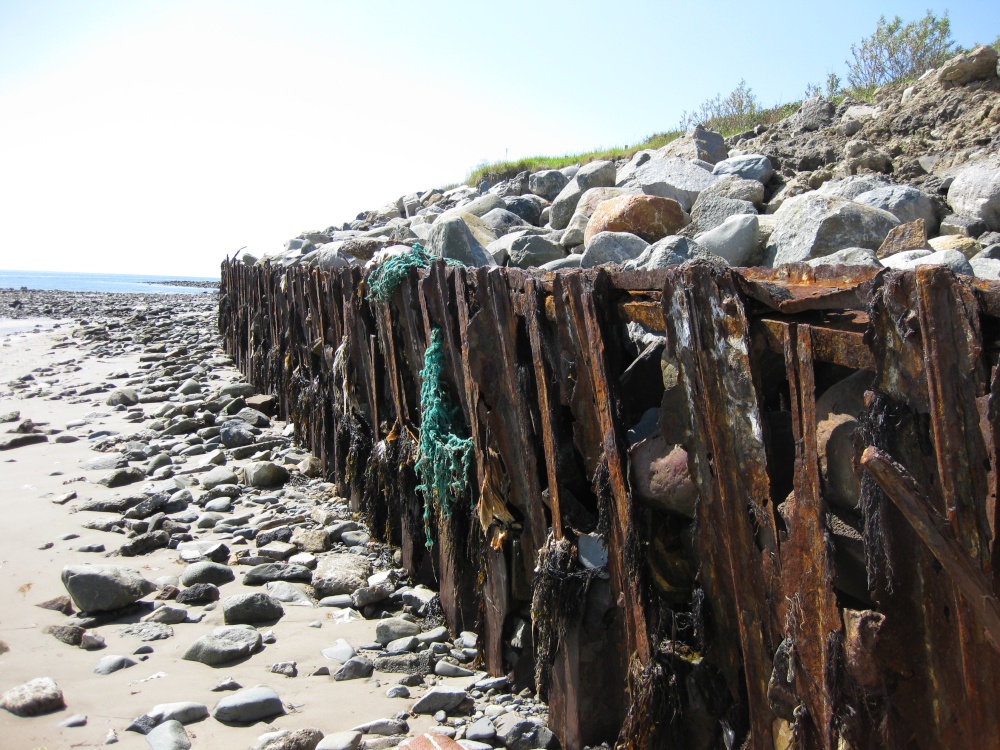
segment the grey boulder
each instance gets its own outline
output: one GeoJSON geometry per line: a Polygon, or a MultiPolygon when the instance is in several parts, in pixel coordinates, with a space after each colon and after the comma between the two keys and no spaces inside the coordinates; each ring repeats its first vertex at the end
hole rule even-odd
{"type": "Polygon", "coordinates": [[[515,239],[508,248],[509,265],[525,269],[532,267],[536,267],[555,260],[559,260],[565,257],[565,250],[557,243],[553,242],[542,236],[534,235],[525,235],[515,239]]]}
{"type": "Polygon", "coordinates": [[[244,689],[222,699],[216,707],[213,713],[215,719],[224,723],[250,723],[280,715],[285,713],[281,700],[273,689],[263,686],[244,689]]]}
{"type": "Polygon", "coordinates": [[[156,590],[156,585],[145,579],[138,570],[122,566],[102,565],[71,565],[64,568],[61,575],[62,582],[78,608],[85,612],[95,612],[112,611],[128,606],[156,590]]]}
{"type": "Polygon", "coordinates": [[[785,201],[774,215],[775,227],[769,238],[764,259],[765,265],[776,266],[785,263],[800,262],[823,256],[850,247],[877,249],[891,229],[901,223],[889,212],[837,197],[814,192],[796,196],[785,201]]]}
{"type": "Polygon", "coordinates": [[[530,192],[549,201],[554,200],[570,180],[558,170],[542,170],[529,176],[528,188],[530,192]]]}
{"type": "Polygon", "coordinates": [[[995,158],[972,164],[964,168],[955,178],[948,190],[948,203],[957,214],[981,219],[991,231],[1000,231],[1000,159],[995,158]]]}
{"type": "Polygon", "coordinates": [[[550,211],[550,224],[553,229],[563,229],[568,225],[584,192],[592,188],[601,187],[613,187],[616,179],[616,173],[614,162],[608,161],[595,161],[581,167],[574,177],[563,189],[553,201],[550,211]]]}
{"type": "Polygon", "coordinates": [[[280,487],[288,481],[290,475],[287,469],[270,461],[257,461],[246,464],[243,469],[247,485],[259,488],[280,487]]]}
{"type": "Polygon", "coordinates": [[[312,574],[312,584],[316,591],[317,597],[321,598],[343,594],[351,594],[356,590],[367,585],[367,580],[371,572],[371,563],[363,556],[347,553],[323,556],[312,574]]]}
{"type": "Polygon", "coordinates": [[[639,257],[649,245],[646,241],[633,234],[625,232],[600,232],[592,237],[590,242],[585,248],[581,262],[581,268],[588,268],[610,263],[622,263],[639,257]]]}
{"type": "Polygon", "coordinates": [[[432,255],[461,262],[467,266],[489,266],[496,265],[492,257],[477,239],[461,216],[448,216],[440,219],[433,224],[427,239],[427,248],[432,255]]]}
{"type": "Polygon", "coordinates": [[[898,253],[882,260],[883,265],[900,270],[910,270],[923,265],[942,265],[947,267],[957,274],[973,276],[975,272],[967,258],[960,252],[956,250],[943,250],[914,257],[899,258],[909,253],[898,253]]]}
{"type": "Polygon", "coordinates": [[[420,626],[406,619],[393,617],[379,620],[376,625],[375,640],[383,646],[402,637],[415,636],[420,633],[420,626]]]}
{"type": "Polygon", "coordinates": [[[264,623],[279,619],[285,614],[282,606],[268,594],[261,592],[246,593],[228,597],[222,601],[221,606],[223,611],[224,621],[227,625],[264,623]]]}
{"type": "Polygon", "coordinates": [[[412,713],[419,714],[433,714],[439,711],[450,711],[458,707],[467,697],[466,691],[459,688],[437,686],[431,689],[415,703],[412,709],[412,713]]]}
{"type": "Polygon", "coordinates": [[[184,586],[190,586],[200,583],[208,583],[218,586],[235,580],[235,574],[229,566],[209,561],[199,561],[188,566],[181,574],[180,581],[184,586]]]}
{"type": "Polygon", "coordinates": [[[146,736],[146,741],[152,750],[190,750],[192,744],[182,723],[176,720],[168,720],[154,727],[146,736]]]}
{"type": "Polygon", "coordinates": [[[758,254],[758,238],[759,234],[758,217],[753,214],[737,214],[730,217],[716,227],[697,236],[695,241],[707,251],[726,260],[730,264],[736,266],[752,265],[752,262],[758,254]]]}
{"type": "Polygon", "coordinates": [[[227,663],[253,654],[262,647],[262,639],[260,633],[251,626],[239,625],[241,626],[224,626],[216,628],[210,633],[199,638],[187,649],[182,658],[186,660],[197,661],[212,666],[227,663]]]}
{"type": "Polygon", "coordinates": [[[715,164],[712,173],[717,176],[726,175],[734,175],[743,179],[758,181],[765,184],[775,172],[768,157],[761,154],[746,154],[744,155],[730,157],[715,164]]]}
{"type": "Polygon", "coordinates": [[[825,256],[806,261],[807,265],[814,267],[833,265],[856,266],[879,268],[884,266],[878,259],[875,251],[867,248],[850,247],[825,256]]]}
{"type": "Polygon", "coordinates": [[[619,187],[636,189],[646,194],[675,199],[685,211],[691,211],[695,201],[700,193],[719,179],[710,172],[697,165],[683,159],[671,157],[651,159],[637,168],[631,175],[618,183],[619,187]]]}
{"type": "Polygon", "coordinates": [[[909,223],[919,218],[923,219],[927,232],[931,235],[935,234],[938,223],[934,205],[930,196],[916,188],[904,185],[895,185],[872,189],[853,198],[856,202],[884,210],[892,214],[902,223],[909,223]]]}

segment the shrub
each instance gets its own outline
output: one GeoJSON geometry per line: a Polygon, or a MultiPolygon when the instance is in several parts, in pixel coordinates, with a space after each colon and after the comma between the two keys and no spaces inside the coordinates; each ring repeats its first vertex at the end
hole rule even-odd
{"type": "Polygon", "coordinates": [[[893,82],[917,78],[928,69],[937,67],[957,51],[956,46],[951,37],[950,21],[947,12],[938,17],[928,10],[924,18],[904,24],[899,15],[888,21],[881,15],[875,33],[850,48],[853,60],[847,60],[848,70],[847,79],[850,86],[857,90],[870,89],[893,82]]]}

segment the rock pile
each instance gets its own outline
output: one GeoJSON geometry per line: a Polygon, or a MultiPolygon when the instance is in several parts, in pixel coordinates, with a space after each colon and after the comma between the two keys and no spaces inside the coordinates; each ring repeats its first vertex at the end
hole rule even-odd
{"type": "Polygon", "coordinates": [[[353,221],[293,238],[271,263],[332,269],[377,260],[419,241],[433,254],[474,266],[504,265],[551,270],[616,263],[630,268],[653,269],[701,257],[742,267],[797,262],[903,268],[929,263],[945,264],[958,273],[1000,279],[1000,84],[995,50],[983,47],[955,58],[911,85],[889,85],[876,92],[873,103],[808,99],[788,119],[728,138],[699,127],[661,149],[641,151],[625,162],[603,161],[519,175],[481,190],[467,186],[409,194],[380,209],[361,214],[353,221]]]}

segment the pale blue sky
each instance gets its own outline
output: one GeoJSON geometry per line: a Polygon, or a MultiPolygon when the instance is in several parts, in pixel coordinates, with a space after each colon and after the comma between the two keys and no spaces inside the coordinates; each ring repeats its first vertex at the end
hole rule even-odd
{"type": "MultiPolygon", "coordinates": [[[[461,181],[477,163],[536,154],[555,154],[630,143],[676,126],[683,111],[746,80],[764,105],[798,99],[808,83],[822,83],[830,71],[843,75],[851,44],[874,31],[880,13],[918,19],[929,8],[925,2],[752,3],[596,2],[378,2],[211,0],[184,2],[133,0],[0,0],[0,268],[50,270],[216,275],[221,258],[245,245],[255,253],[278,250],[296,233],[343,222],[409,192],[461,181]]],[[[1000,2],[965,2],[931,8],[939,14],[948,8],[956,42],[992,41],[1000,32],[1000,2]]]]}

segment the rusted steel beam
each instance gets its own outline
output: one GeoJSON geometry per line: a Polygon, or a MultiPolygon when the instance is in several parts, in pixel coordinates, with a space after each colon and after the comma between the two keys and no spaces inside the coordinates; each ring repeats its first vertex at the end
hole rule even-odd
{"type": "Polygon", "coordinates": [[[808,707],[808,721],[814,734],[815,746],[830,749],[837,747],[837,729],[835,725],[836,683],[836,666],[841,659],[842,625],[833,588],[835,573],[828,541],[832,537],[827,521],[827,508],[821,492],[816,421],[816,398],[814,377],[813,330],[810,326],[790,324],[786,330],[784,352],[791,399],[791,409],[795,442],[795,490],[786,502],[784,515],[788,528],[787,539],[781,546],[781,578],[787,607],[785,635],[794,645],[795,689],[808,707]]]}
{"type": "Polygon", "coordinates": [[[779,572],[775,522],[771,502],[761,414],[751,372],[748,319],[732,271],[721,272],[705,263],[678,267],[668,274],[662,295],[670,356],[676,361],[687,400],[691,428],[687,448],[691,473],[699,492],[696,545],[701,566],[701,579],[717,624],[709,656],[720,666],[735,700],[745,691],[750,734],[748,747],[773,750],[773,715],[766,692],[778,639],[771,629],[771,607],[779,606],[772,592],[779,572]]]}
{"type": "Polygon", "coordinates": [[[860,463],[879,485],[962,592],[966,602],[977,618],[994,649],[1000,650],[1000,606],[989,582],[944,520],[933,515],[918,485],[904,468],[883,451],[870,445],[863,452],[860,463]]]}

